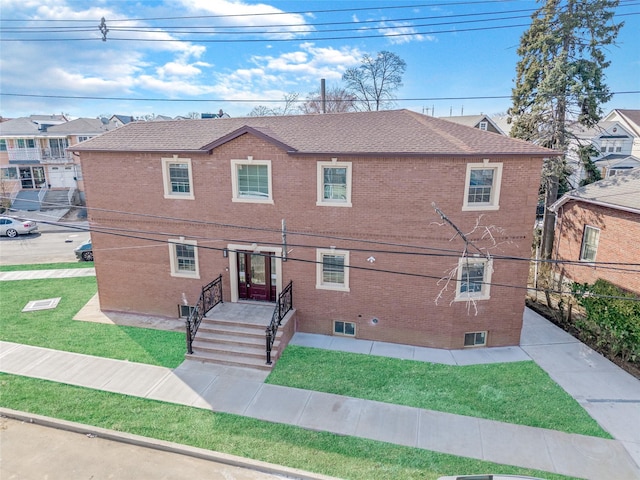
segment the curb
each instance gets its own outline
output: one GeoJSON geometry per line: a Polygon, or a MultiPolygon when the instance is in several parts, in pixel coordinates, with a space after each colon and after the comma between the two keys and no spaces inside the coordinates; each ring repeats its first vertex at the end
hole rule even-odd
{"type": "Polygon", "coordinates": [[[85,435],[94,435],[99,438],[145,448],[182,455],[236,467],[244,468],[268,474],[284,476],[288,478],[304,480],[341,480],[336,477],[332,477],[237,456],[166,441],[141,436],[63,420],[0,407],[0,417],[5,417],[20,421],[85,435]]]}

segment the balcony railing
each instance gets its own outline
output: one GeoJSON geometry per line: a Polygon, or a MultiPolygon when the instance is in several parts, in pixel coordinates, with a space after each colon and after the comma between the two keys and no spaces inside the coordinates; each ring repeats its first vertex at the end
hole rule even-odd
{"type": "Polygon", "coordinates": [[[35,160],[40,161],[42,158],[41,150],[38,148],[8,148],[7,152],[8,154],[9,161],[31,161],[35,160]]]}
{"type": "Polygon", "coordinates": [[[63,150],[48,148],[43,148],[41,160],[48,163],[67,163],[72,162],[71,154],[63,150]]]}

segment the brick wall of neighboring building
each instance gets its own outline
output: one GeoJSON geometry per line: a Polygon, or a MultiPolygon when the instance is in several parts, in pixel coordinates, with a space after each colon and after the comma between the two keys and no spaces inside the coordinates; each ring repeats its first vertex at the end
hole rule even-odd
{"type": "Polygon", "coordinates": [[[605,265],[598,265],[605,262],[640,264],[640,215],[633,213],[588,203],[571,200],[561,207],[557,223],[555,243],[556,258],[562,260],[580,262],[581,249],[585,224],[600,230],[595,263],[583,262],[572,265],[562,265],[557,272],[576,282],[593,284],[597,279],[604,279],[625,289],[640,294],[640,276],[637,272],[637,267],[625,267],[631,272],[625,272],[623,267],[609,268],[605,265]]]}
{"type": "Polygon", "coordinates": [[[447,273],[457,266],[464,244],[451,227],[443,223],[431,206],[433,202],[479,246],[490,247],[489,232],[495,237],[494,255],[529,257],[535,213],[541,160],[519,157],[490,159],[504,162],[499,211],[462,212],[466,164],[482,162],[482,158],[447,157],[439,158],[340,156],[337,160],[353,162],[352,208],[316,206],[316,162],[332,160],[329,156],[291,155],[260,138],[246,134],[215,149],[212,154],[178,155],[192,160],[195,200],[164,199],[161,160],[174,154],[82,152],[87,197],[101,304],[103,310],[125,311],[175,317],[179,302],[195,303],[201,287],[222,273],[225,301],[231,297],[230,260],[222,251],[229,244],[282,246],[281,221],[286,220],[288,260],[282,263],[282,284],[293,279],[298,331],[331,334],[334,319],[356,323],[358,338],[445,348],[462,348],[465,332],[488,331],[488,346],[514,345],[519,342],[528,266],[527,262],[495,260],[490,299],[475,303],[454,302],[456,281],[446,282],[447,273]],[[233,203],[230,159],[244,159],[271,160],[274,204],[233,203]],[[350,292],[316,290],[316,248],[350,250],[350,292]],[[175,278],[170,275],[168,238],[182,237],[198,240],[200,279],[175,278]],[[477,223],[494,228],[473,231],[477,223]],[[137,212],[145,215],[126,215],[119,212],[137,212]]]}

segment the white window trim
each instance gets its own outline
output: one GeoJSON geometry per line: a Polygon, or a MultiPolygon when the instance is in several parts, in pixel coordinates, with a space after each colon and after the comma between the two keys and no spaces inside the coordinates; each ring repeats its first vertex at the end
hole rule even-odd
{"type": "Polygon", "coordinates": [[[480,121],[479,124],[478,128],[483,131],[487,131],[488,129],[488,122],[484,121],[480,121]]]}
{"type": "Polygon", "coordinates": [[[599,240],[601,229],[587,224],[585,224],[583,228],[583,233],[580,246],[580,250],[579,259],[580,261],[588,264],[592,264],[596,262],[598,248],[599,244],[599,240]],[[584,254],[585,240],[587,229],[596,230],[597,234],[595,245],[594,259],[584,259],[584,254]]]}
{"type": "Polygon", "coordinates": [[[333,335],[338,336],[350,337],[353,338],[357,336],[357,326],[355,322],[352,322],[340,320],[334,320],[333,323],[333,335]],[[336,323],[339,322],[352,325],[354,333],[353,334],[341,333],[336,331],[336,323]]]}
{"type": "Polygon", "coordinates": [[[462,257],[459,261],[457,271],[456,296],[454,301],[465,301],[486,300],[490,300],[490,288],[491,278],[493,271],[493,261],[482,257],[462,257]],[[483,283],[482,288],[480,292],[461,292],[463,267],[467,264],[478,264],[481,263],[485,264],[483,283]]]}
{"type": "Polygon", "coordinates": [[[326,249],[317,249],[316,262],[316,289],[350,292],[349,283],[349,251],[344,250],[326,249]],[[340,255],[344,256],[344,283],[340,284],[332,283],[323,283],[323,255],[340,255]]]}
{"type": "Polygon", "coordinates": [[[332,158],[332,160],[328,162],[317,162],[317,200],[316,205],[319,206],[342,207],[352,207],[351,193],[352,189],[352,162],[338,162],[336,158],[332,158]],[[324,168],[346,168],[346,201],[342,202],[338,201],[324,200],[324,168]]]}
{"type": "Polygon", "coordinates": [[[276,294],[279,295],[283,289],[282,282],[282,269],[283,249],[280,247],[274,247],[251,244],[228,244],[226,248],[229,261],[229,276],[231,280],[231,303],[238,302],[239,298],[238,283],[238,271],[237,252],[241,251],[268,252],[273,253],[275,258],[276,270],[276,294]]]}
{"type": "Polygon", "coordinates": [[[199,270],[199,265],[198,254],[197,241],[193,240],[187,240],[183,238],[177,239],[168,239],[169,245],[170,271],[172,277],[189,278],[200,279],[199,270]],[[179,271],[177,267],[177,255],[175,245],[178,244],[194,245],[194,253],[195,271],[191,272],[187,271],[179,271]]]}
{"type": "Polygon", "coordinates": [[[499,162],[492,163],[489,159],[484,159],[483,163],[471,163],[467,164],[465,183],[465,186],[462,211],[474,211],[499,210],[499,204],[503,163],[499,162]],[[492,187],[490,203],[486,204],[468,204],[468,198],[470,183],[471,171],[478,169],[495,169],[494,184],[492,187]]]}
{"type": "Polygon", "coordinates": [[[247,159],[231,159],[231,166],[232,192],[232,202],[249,203],[273,204],[272,171],[270,160],[255,160],[252,156],[248,156],[247,159]],[[238,179],[238,165],[266,165],[268,168],[268,186],[269,192],[268,197],[243,197],[239,196],[238,179]]]}
{"type": "Polygon", "coordinates": [[[191,158],[179,158],[176,154],[171,158],[162,158],[162,169],[164,189],[164,199],[176,199],[195,200],[194,191],[193,176],[191,158]],[[169,172],[169,164],[174,164],[177,163],[183,163],[187,165],[188,169],[190,192],[188,193],[178,193],[172,191],[169,172]]]}
{"type": "MultiPolygon", "coordinates": [[[[463,345],[463,348],[472,348],[485,347],[487,344],[487,340],[488,332],[486,331],[479,331],[475,332],[465,332],[464,336],[468,334],[473,334],[474,336],[474,344],[470,345],[463,345]],[[475,343],[475,337],[478,333],[483,334],[484,342],[485,343],[475,343]]],[[[464,343],[464,338],[463,336],[463,341],[464,343]]]]}

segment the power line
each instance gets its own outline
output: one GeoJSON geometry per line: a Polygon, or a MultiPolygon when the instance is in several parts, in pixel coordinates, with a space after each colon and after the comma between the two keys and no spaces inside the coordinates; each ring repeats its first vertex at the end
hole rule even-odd
{"type": "MultiPolygon", "coordinates": [[[[580,295],[572,291],[554,290],[538,288],[531,288],[527,286],[504,284],[493,282],[475,282],[494,287],[507,288],[531,291],[545,292],[564,295],[580,296],[594,298],[602,298],[633,301],[640,301],[640,297],[630,297],[606,295],[587,293],[580,295]]],[[[446,280],[448,277],[415,273],[411,273],[404,271],[398,271],[387,269],[378,269],[371,267],[349,265],[345,267],[352,270],[369,271],[367,272],[390,274],[418,278],[438,280],[446,280]]],[[[175,242],[167,241],[155,238],[145,237],[106,230],[101,230],[98,228],[85,229],[82,227],[70,227],[79,230],[116,236],[165,244],[169,243],[178,244],[175,242]]],[[[288,254],[286,258],[287,262],[297,262],[318,265],[324,264],[321,261],[297,258],[288,254]]],[[[195,248],[207,250],[221,251],[228,250],[226,247],[215,247],[200,245],[195,248]]],[[[458,280],[451,278],[451,281],[459,282],[458,280]]],[[[283,258],[283,256],[273,256],[276,258],[283,258]]],[[[471,297],[468,301],[474,301],[471,297]]]]}
{"type": "MultiPolygon", "coordinates": [[[[461,258],[461,249],[451,249],[365,239],[303,231],[295,231],[287,230],[287,235],[322,239],[405,249],[400,251],[396,250],[367,249],[349,247],[347,250],[371,253],[380,253],[400,255],[414,255],[419,256],[461,258]]],[[[91,207],[85,207],[89,210],[96,212],[109,213],[180,223],[260,232],[280,235],[282,231],[278,228],[260,227],[207,221],[168,216],[91,207]]],[[[640,263],[610,262],[590,262],[587,266],[583,262],[567,260],[537,259],[507,255],[491,254],[494,260],[546,263],[560,266],[564,265],[583,266],[591,268],[595,266],[602,269],[615,270],[631,273],[640,273],[640,270],[629,270],[621,267],[640,267],[640,263]]],[[[122,229],[102,226],[102,229],[111,231],[168,236],[183,236],[199,240],[253,243],[253,240],[230,238],[215,238],[189,236],[179,232],[164,232],[133,229],[122,229]]],[[[288,242],[289,246],[304,248],[326,248],[326,245],[295,244],[288,242]]],[[[66,224],[57,222],[42,222],[41,223],[60,226],[66,224]]],[[[67,205],[48,203],[48,206],[68,207],[67,205]]],[[[280,244],[276,242],[263,241],[262,243],[273,245],[280,244]]]]}
{"type": "MultiPolygon", "coordinates": [[[[111,21],[124,22],[135,22],[165,20],[183,20],[225,18],[255,17],[266,16],[298,15],[328,13],[337,13],[344,12],[351,13],[361,11],[378,11],[406,9],[427,8],[463,5],[461,6],[504,3],[504,0],[479,0],[477,1],[452,2],[406,5],[399,5],[336,9],[309,10],[293,11],[265,12],[259,12],[239,14],[229,14],[207,15],[185,16],[163,17],[130,18],[115,19],[111,21]]],[[[29,21],[36,22],[61,22],[65,21],[74,22],[92,22],[92,20],[70,19],[72,20],[54,19],[29,19],[29,21]]],[[[24,22],[24,19],[10,19],[2,18],[0,22],[24,22]]],[[[630,0],[621,0],[622,3],[630,0]]]]}
{"type": "MultiPolygon", "coordinates": [[[[530,26],[530,23],[491,26],[471,28],[458,28],[446,30],[416,31],[387,33],[390,30],[422,27],[432,25],[452,25],[480,22],[498,21],[503,19],[486,19],[482,20],[471,20],[455,22],[445,22],[422,25],[390,25],[374,28],[384,33],[368,35],[352,35],[312,37],[305,37],[305,41],[327,41],[378,38],[389,38],[415,36],[424,36],[448,33],[456,33],[526,27],[530,26]]],[[[184,43],[220,43],[299,42],[300,38],[294,36],[295,33],[310,33],[291,30],[283,32],[248,32],[268,34],[270,38],[224,38],[220,39],[202,38],[131,38],[110,36],[107,40],[121,42],[128,41],[154,43],[184,43]],[[281,35],[274,38],[273,35],[281,35]]],[[[103,37],[74,38],[0,38],[0,42],[69,42],[106,40],[106,35],[102,33],[103,37]]],[[[109,31],[124,31],[151,33],[167,33],[161,30],[127,29],[116,27],[110,27],[109,31]]],[[[327,31],[353,31],[358,32],[375,29],[371,27],[365,28],[326,30],[327,31]]],[[[640,15],[640,11],[615,15],[616,17],[640,15]]],[[[510,19],[521,18],[529,16],[504,17],[504,19],[510,19]]],[[[211,32],[211,35],[218,35],[218,32],[211,32]]],[[[322,30],[314,33],[323,33],[322,30]]],[[[230,34],[237,32],[226,32],[230,34]]]]}
{"type": "MultiPolygon", "coordinates": [[[[187,102],[214,102],[237,103],[282,103],[286,101],[301,103],[305,103],[307,99],[284,100],[282,99],[223,99],[219,98],[191,99],[176,99],[145,97],[143,98],[119,97],[95,96],[59,95],[29,94],[10,92],[0,92],[0,96],[32,98],[62,99],[83,100],[126,101],[163,102],[174,103],[187,102]]],[[[469,100],[511,99],[512,95],[505,95],[483,96],[478,95],[476,96],[454,97],[425,97],[403,98],[395,98],[393,102],[418,102],[422,101],[469,100]]],[[[611,92],[612,95],[640,94],[640,90],[625,91],[611,92]]]]}

